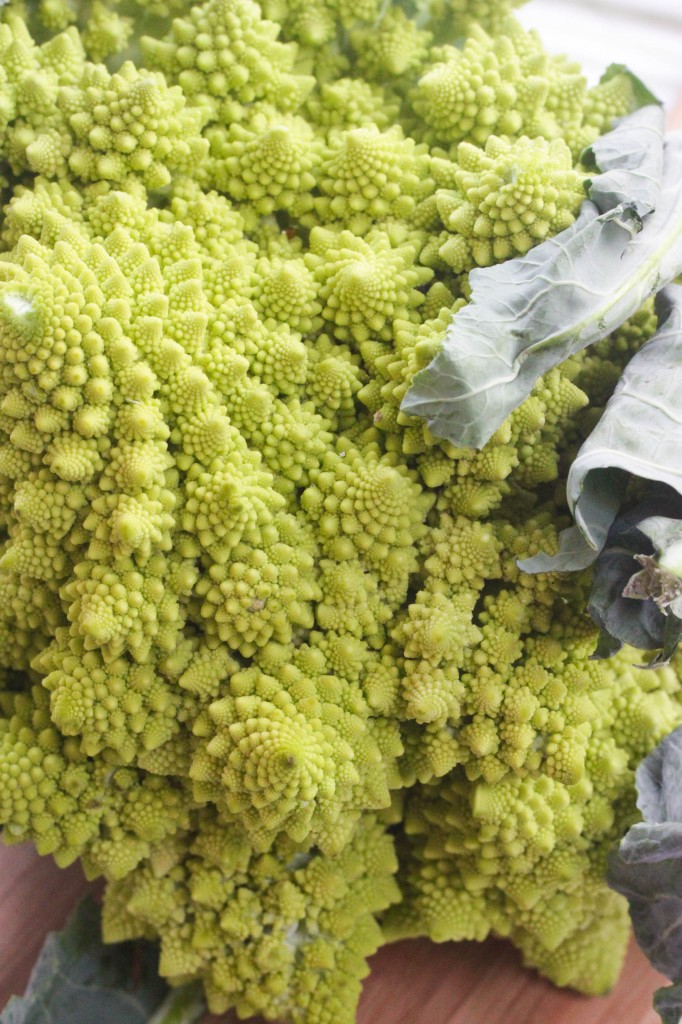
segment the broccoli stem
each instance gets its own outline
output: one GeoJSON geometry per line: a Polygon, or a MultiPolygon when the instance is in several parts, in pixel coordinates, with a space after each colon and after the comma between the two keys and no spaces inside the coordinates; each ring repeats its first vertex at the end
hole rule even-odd
{"type": "Polygon", "coordinates": [[[147,1024],[195,1024],[206,1010],[206,1004],[199,984],[193,983],[170,991],[168,995],[161,1005],[149,1019],[147,1024]]]}

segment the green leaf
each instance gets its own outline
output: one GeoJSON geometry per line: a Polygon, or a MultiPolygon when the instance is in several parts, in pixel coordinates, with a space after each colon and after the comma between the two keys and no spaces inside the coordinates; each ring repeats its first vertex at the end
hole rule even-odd
{"type": "Polygon", "coordinates": [[[682,496],[682,420],[679,414],[682,402],[682,286],[670,286],[657,296],[658,331],[630,360],[600,420],[581,448],[569,471],[567,483],[568,503],[585,543],[579,550],[575,545],[575,527],[562,538],[558,556],[539,555],[519,564],[525,572],[566,571],[583,568],[602,550],[617,513],[630,475],[664,484],[682,496]]]}
{"type": "MultiPolygon", "coordinates": [[[[627,897],[635,934],[640,945],[655,967],[675,983],[682,980],[682,729],[678,728],[659,745],[637,771],[638,804],[645,820],[633,826],[609,858],[607,879],[612,887],[627,897]]],[[[661,1008],[668,1012],[674,994],[664,989],[660,998],[661,1008]]]]}
{"type": "Polygon", "coordinates": [[[682,520],[658,515],[645,519],[639,523],[639,530],[653,544],[655,555],[635,554],[635,560],[642,568],[631,576],[622,592],[622,598],[654,604],[663,614],[663,636],[659,653],[648,667],[668,664],[682,639],[682,577],[679,572],[680,566],[680,551],[682,547],[682,520]]]}
{"type": "Polygon", "coordinates": [[[168,993],[168,986],[158,975],[158,956],[154,946],[144,942],[129,942],[116,945],[103,945],[100,934],[100,910],[89,898],[79,905],[62,932],[49,934],[38,958],[24,996],[12,998],[0,1015],[0,1024],[147,1024],[151,1014],[162,1004],[168,993]]]}
{"type": "Polygon", "coordinates": [[[653,669],[667,665],[675,654],[679,645],[682,640],[682,620],[677,616],[673,614],[669,614],[665,619],[663,643],[661,649],[651,661],[644,667],[653,669]]]}
{"type": "MultiPolygon", "coordinates": [[[[636,600],[623,595],[628,583],[639,570],[636,555],[649,555],[653,553],[652,543],[640,528],[640,524],[654,509],[663,507],[670,493],[657,488],[654,496],[648,498],[629,512],[618,516],[610,531],[606,545],[595,562],[588,611],[603,633],[594,657],[609,657],[620,649],[624,643],[641,650],[662,649],[665,641],[665,616],[653,599],[636,600]]],[[[678,509],[682,513],[682,501],[678,509]]]]}
{"type": "Polygon", "coordinates": [[[607,876],[608,883],[627,898],[637,941],[654,966],[673,982],[672,986],[660,989],[654,995],[654,1006],[665,1024],[679,1024],[682,1013],[682,728],[678,728],[661,742],[637,769],[638,806],[645,820],[632,827],[609,858],[607,876]]]}
{"type": "Polygon", "coordinates": [[[459,446],[481,447],[513,410],[529,395],[538,378],[573,354],[608,335],[640,308],[644,301],[682,272],[682,136],[672,136],[663,144],[663,111],[651,104],[622,119],[613,130],[593,144],[588,157],[604,174],[592,178],[589,194],[595,200],[585,202],[575,223],[567,230],[531,250],[526,256],[471,273],[472,301],[456,314],[447,332],[441,351],[426,369],[417,374],[401,405],[404,412],[425,418],[432,433],[459,446]]]}
{"type": "Polygon", "coordinates": [[[663,1024],[679,1024],[682,1019],[682,982],[674,985],[662,988],[655,992],[653,1001],[654,1009],[658,1012],[661,1017],[663,1024]]]}
{"type": "Polygon", "coordinates": [[[671,821],[682,822],[682,788],[680,784],[682,777],[682,727],[667,736],[642,763],[637,770],[636,779],[638,797],[637,805],[642,814],[645,823],[662,824],[671,821]]]}
{"type": "MultiPolygon", "coordinates": [[[[605,545],[609,530],[616,517],[624,496],[627,484],[627,475],[615,468],[605,468],[602,473],[587,475],[581,495],[580,523],[562,531],[559,537],[559,551],[553,556],[541,553],[530,558],[517,561],[520,569],[526,573],[578,571],[592,564],[605,545]],[[590,522],[590,531],[583,528],[584,521],[590,522]]],[[[576,509],[571,505],[571,510],[577,519],[576,509]]]]}
{"type": "Polygon", "coordinates": [[[632,204],[642,219],[658,205],[663,163],[663,148],[660,122],[646,110],[649,105],[660,106],[660,101],[624,66],[615,64],[610,66],[600,80],[601,84],[623,74],[628,76],[637,97],[638,106],[645,109],[636,111],[631,117],[620,123],[615,130],[603,136],[582,153],[581,162],[587,168],[601,172],[598,176],[588,181],[588,196],[603,214],[622,204],[632,204]]]}
{"type": "MultiPolygon", "coordinates": [[[[594,564],[588,611],[602,631],[593,658],[609,658],[625,644],[641,650],[659,652],[647,667],[668,663],[682,638],[682,579],[672,570],[679,567],[682,532],[682,496],[662,483],[647,488],[646,496],[628,511],[618,514],[610,528],[606,542],[594,564]]],[[[571,554],[568,543],[582,537],[588,553],[592,551],[576,526],[564,532],[563,565],[571,554]]],[[[547,562],[546,556],[521,563],[523,567],[534,569],[538,562],[544,567],[547,562]]]]}

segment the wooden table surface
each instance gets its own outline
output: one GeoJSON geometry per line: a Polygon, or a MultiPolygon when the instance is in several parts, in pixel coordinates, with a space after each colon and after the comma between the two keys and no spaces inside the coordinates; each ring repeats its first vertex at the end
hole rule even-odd
{"type": "MultiPolygon", "coordinates": [[[[506,942],[432,944],[422,939],[387,946],[372,959],[372,973],[366,982],[357,1024],[661,1024],[651,1007],[652,991],[665,981],[653,971],[633,944],[620,983],[608,998],[592,999],[557,989],[533,972],[524,969],[515,950],[506,942]]],[[[60,871],[49,858],[39,858],[30,846],[0,848],[0,1008],[12,993],[21,993],[47,931],[60,927],[87,887],[78,866],[60,871]]],[[[226,1024],[236,1018],[220,1018],[226,1024]]]]}

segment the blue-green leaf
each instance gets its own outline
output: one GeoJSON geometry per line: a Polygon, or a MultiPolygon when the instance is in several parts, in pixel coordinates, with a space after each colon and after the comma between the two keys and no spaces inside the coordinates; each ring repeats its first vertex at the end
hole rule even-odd
{"type": "Polygon", "coordinates": [[[663,1024],[679,1024],[682,1019],[682,982],[677,984],[659,989],[654,995],[654,1007],[661,1017],[663,1024]]]}
{"type": "Polygon", "coordinates": [[[162,1005],[168,993],[168,986],[158,975],[158,956],[155,947],[149,943],[124,943],[116,945],[104,945],[100,936],[100,909],[87,898],[75,911],[62,932],[49,934],[36,963],[25,996],[12,998],[0,1015],[0,1024],[147,1024],[151,1015],[162,1005]]]}
{"type": "MultiPolygon", "coordinates": [[[[651,115],[650,107],[646,106],[631,115],[614,130],[599,139],[582,154],[581,162],[588,168],[602,172],[588,182],[588,196],[603,214],[622,204],[631,204],[642,219],[655,208],[659,202],[663,161],[663,150],[660,121],[651,115]]],[[[611,65],[601,81],[628,71],[621,65],[611,65]]],[[[649,104],[658,102],[647,90],[644,99],[649,104]]]]}
{"type": "Polygon", "coordinates": [[[682,1010],[680,995],[682,975],[682,727],[662,741],[637,771],[638,804],[645,820],[631,828],[608,860],[608,883],[628,899],[631,918],[638,942],[655,967],[677,984],[671,989],[660,989],[654,1002],[665,1024],[679,1024],[679,1018],[673,1014],[682,1010]]]}
{"type": "Polygon", "coordinates": [[[587,609],[602,631],[602,641],[595,655],[609,657],[626,644],[641,650],[662,649],[665,642],[665,616],[652,598],[635,599],[623,595],[628,583],[640,570],[637,556],[653,554],[653,544],[640,527],[640,523],[655,510],[669,508],[671,513],[678,511],[682,514],[682,501],[674,502],[670,492],[663,488],[657,488],[630,511],[619,515],[610,530],[606,545],[595,562],[592,577],[592,588],[587,609]]]}
{"type": "Polygon", "coordinates": [[[583,568],[603,549],[630,476],[663,484],[682,495],[682,311],[682,286],[669,286],[656,299],[660,327],[654,336],[630,360],[600,420],[581,448],[569,471],[567,483],[568,503],[586,545],[576,550],[574,529],[563,539],[558,557],[539,555],[520,564],[526,572],[563,571],[583,568]]]}

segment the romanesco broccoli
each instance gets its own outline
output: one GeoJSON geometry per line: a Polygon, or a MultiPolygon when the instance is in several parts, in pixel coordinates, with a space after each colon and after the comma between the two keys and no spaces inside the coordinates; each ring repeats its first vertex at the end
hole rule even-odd
{"type": "Polygon", "coordinates": [[[413,378],[436,354],[452,316],[469,297],[468,271],[520,254],[573,222],[585,192],[580,150],[638,102],[630,77],[619,71],[591,90],[574,66],[551,56],[511,16],[512,1],[438,0],[401,4],[232,0],[118,0],[9,0],[0,22],[0,238],[0,818],[5,842],[30,841],[63,866],[80,857],[89,875],[105,877],[105,938],[160,937],[162,973],[175,982],[201,978],[211,1009],[307,1024],[350,1024],[369,953],[396,935],[430,935],[435,941],[509,934],[527,960],[559,983],[602,993],[616,977],[628,932],[624,903],[602,882],[605,851],[634,815],[633,770],[639,758],[682,719],[682,689],[671,669],[644,674],[623,654],[606,664],[590,661],[596,632],[584,613],[588,575],[524,574],[517,559],[555,548],[567,514],[557,483],[630,353],[656,329],[649,305],[602,346],[548,373],[481,451],[453,447],[399,408],[413,378]]]}

